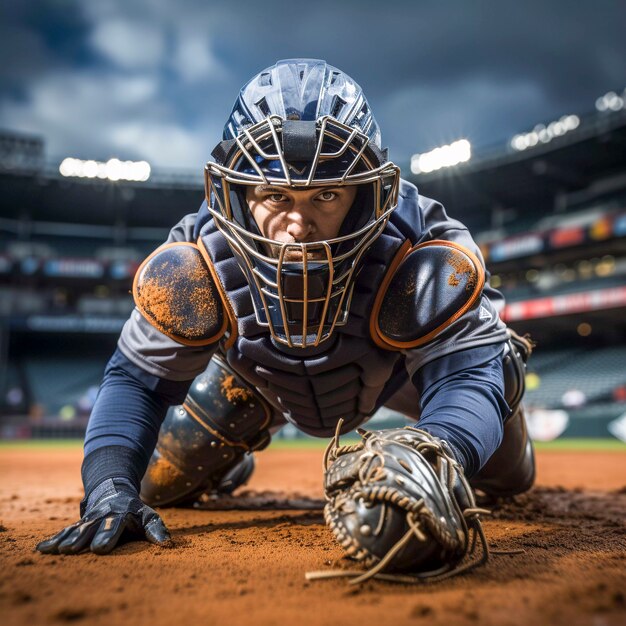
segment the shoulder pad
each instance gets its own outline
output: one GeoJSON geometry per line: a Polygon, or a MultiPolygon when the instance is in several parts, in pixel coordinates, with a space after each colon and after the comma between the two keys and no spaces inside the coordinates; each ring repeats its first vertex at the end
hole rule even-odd
{"type": "Polygon", "coordinates": [[[133,285],[133,295],[137,308],[151,325],[177,342],[188,345],[208,345],[217,341],[224,335],[228,321],[222,297],[215,278],[197,245],[188,241],[161,246],[143,262],[136,273],[133,285]]]}
{"type": "Polygon", "coordinates": [[[386,274],[375,302],[370,322],[371,337],[378,346],[390,350],[396,350],[417,347],[430,341],[472,307],[482,292],[485,279],[483,266],[474,253],[458,244],[443,240],[432,240],[410,248],[408,241],[399,251],[386,274]]]}

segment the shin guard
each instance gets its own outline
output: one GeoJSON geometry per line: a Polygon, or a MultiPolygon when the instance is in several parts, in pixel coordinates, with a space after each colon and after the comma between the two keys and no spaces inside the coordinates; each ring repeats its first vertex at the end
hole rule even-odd
{"type": "Polygon", "coordinates": [[[219,488],[222,478],[244,460],[245,455],[268,446],[270,439],[269,428],[271,412],[264,400],[246,383],[237,376],[221,358],[214,356],[204,373],[195,379],[183,404],[170,409],[161,427],[158,442],[142,482],[141,497],[147,504],[165,506],[192,502],[203,492],[219,488]]]}

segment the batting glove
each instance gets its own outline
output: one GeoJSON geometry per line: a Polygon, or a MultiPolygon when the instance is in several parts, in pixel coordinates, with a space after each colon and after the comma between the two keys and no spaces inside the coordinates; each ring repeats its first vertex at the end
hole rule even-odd
{"type": "Polygon", "coordinates": [[[123,535],[132,539],[144,539],[152,543],[162,543],[170,540],[170,535],[159,515],[151,508],[142,502],[134,487],[124,479],[107,479],[95,488],[85,503],[81,504],[81,519],[73,525],[67,527],[52,537],[38,544],[36,550],[46,554],[77,554],[85,550],[98,554],[108,554],[114,549],[123,535]]]}

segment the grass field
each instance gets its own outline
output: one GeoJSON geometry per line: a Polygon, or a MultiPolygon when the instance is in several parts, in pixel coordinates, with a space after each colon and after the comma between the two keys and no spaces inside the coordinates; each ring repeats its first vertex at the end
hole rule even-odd
{"type": "MultiPolygon", "coordinates": [[[[626,452],[626,443],[613,438],[599,439],[590,439],[579,438],[575,439],[560,439],[549,442],[535,442],[536,449],[544,451],[593,451],[626,452]]],[[[75,449],[82,446],[82,440],[76,439],[42,439],[40,440],[0,440],[0,451],[4,449],[40,449],[44,450],[70,448],[75,449]]],[[[288,450],[301,449],[323,449],[329,441],[325,439],[303,438],[295,439],[275,439],[271,445],[271,449],[284,449],[288,450]]],[[[356,442],[356,438],[342,437],[341,441],[345,443],[356,442]]]]}

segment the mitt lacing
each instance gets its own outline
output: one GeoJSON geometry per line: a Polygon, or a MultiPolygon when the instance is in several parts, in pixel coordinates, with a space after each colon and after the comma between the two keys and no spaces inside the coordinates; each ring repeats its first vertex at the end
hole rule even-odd
{"type": "MultiPolygon", "coordinates": [[[[468,547],[465,556],[471,560],[463,564],[452,565],[446,564],[434,570],[413,574],[390,574],[382,572],[414,536],[419,541],[425,541],[424,527],[447,551],[460,548],[460,539],[452,535],[427,507],[423,498],[413,498],[391,486],[371,484],[385,479],[384,455],[367,444],[374,432],[358,430],[364,440],[352,445],[339,445],[339,433],[344,420],[340,420],[333,438],[324,455],[324,470],[341,455],[367,449],[358,472],[360,487],[327,498],[336,509],[352,506],[355,500],[372,503],[391,504],[407,511],[406,520],[409,528],[400,540],[394,544],[380,560],[372,554],[351,535],[340,520],[333,517],[329,505],[325,510],[325,521],[348,556],[364,562],[370,568],[366,572],[350,570],[318,571],[305,573],[307,580],[313,580],[337,577],[351,577],[350,584],[360,584],[372,578],[405,583],[415,583],[441,580],[464,573],[488,562],[490,551],[479,516],[491,514],[489,510],[476,507],[473,493],[458,462],[436,441],[412,441],[409,437],[398,442],[411,447],[420,453],[431,451],[437,456],[436,470],[443,459],[452,465],[454,472],[449,473],[448,487],[451,491],[456,473],[470,498],[470,506],[461,511],[454,497],[453,502],[467,525],[468,547]],[[473,559],[480,541],[481,553],[473,559]]],[[[406,428],[421,433],[428,434],[413,428],[406,428]]],[[[384,508],[381,514],[381,523],[384,516],[384,508]]]]}

